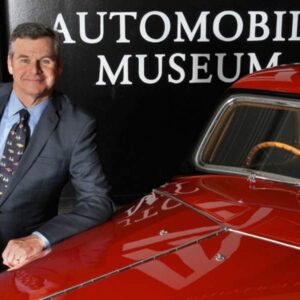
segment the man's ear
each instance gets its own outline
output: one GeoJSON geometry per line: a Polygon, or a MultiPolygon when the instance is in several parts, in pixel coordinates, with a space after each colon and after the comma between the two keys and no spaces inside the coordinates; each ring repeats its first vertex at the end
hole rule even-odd
{"type": "Polygon", "coordinates": [[[12,75],[13,75],[12,59],[12,55],[10,53],[7,57],[7,62],[8,70],[11,76],[12,75]]]}

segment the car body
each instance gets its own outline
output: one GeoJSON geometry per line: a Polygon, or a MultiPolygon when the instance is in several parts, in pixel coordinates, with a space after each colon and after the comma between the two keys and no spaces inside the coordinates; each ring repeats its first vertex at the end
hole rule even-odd
{"type": "Polygon", "coordinates": [[[188,176],[180,176],[159,187],[130,206],[119,212],[109,221],[53,246],[50,252],[18,269],[0,274],[0,285],[1,299],[210,299],[300,299],[300,126],[300,66],[288,65],[269,69],[248,75],[236,82],[227,92],[223,101],[200,140],[195,150],[194,163],[200,174],[188,176]]]}

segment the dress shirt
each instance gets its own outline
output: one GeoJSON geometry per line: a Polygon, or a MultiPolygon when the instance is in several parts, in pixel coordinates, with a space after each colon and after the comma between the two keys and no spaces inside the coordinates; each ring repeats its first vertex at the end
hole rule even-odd
{"type": "Polygon", "coordinates": [[[30,130],[30,136],[31,136],[44,110],[48,104],[50,100],[46,100],[35,106],[31,108],[27,108],[23,105],[17,97],[14,91],[12,91],[10,98],[5,108],[1,119],[0,126],[0,156],[1,158],[4,150],[7,137],[10,130],[15,123],[19,122],[19,111],[24,108],[27,109],[30,114],[29,118],[28,123],[30,130]]]}
{"type": "MultiPolygon", "coordinates": [[[[6,140],[9,132],[12,127],[15,123],[19,122],[19,111],[24,108],[27,109],[30,115],[28,123],[30,130],[30,136],[32,135],[37,124],[44,110],[48,104],[50,100],[47,99],[31,108],[26,108],[17,97],[14,91],[12,91],[8,102],[4,110],[0,123],[0,159],[4,151],[6,140]]],[[[37,231],[32,233],[37,236],[42,240],[44,244],[44,248],[48,248],[50,245],[49,241],[42,234],[37,231]]]]}

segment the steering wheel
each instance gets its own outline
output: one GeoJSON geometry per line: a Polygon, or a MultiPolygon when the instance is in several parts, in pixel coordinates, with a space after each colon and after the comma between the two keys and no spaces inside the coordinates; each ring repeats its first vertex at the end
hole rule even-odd
{"type": "Polygon", "coordinates": [[[253,160],[256,154],[261,150],[273,147],[277,148],[290,152],[295,155],[298,156],[300,156],[300,149],[294,147],[285,143],[272,141],[265,141],[267,142],[262,142],[258,144],[253,147],[252,148],[248,154],[248,155],[245,162],[246,166],[251,166],[253,160]]]}

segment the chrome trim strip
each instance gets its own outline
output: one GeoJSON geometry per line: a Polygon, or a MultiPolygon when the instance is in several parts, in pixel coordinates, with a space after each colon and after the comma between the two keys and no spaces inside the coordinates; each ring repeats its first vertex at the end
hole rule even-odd
{"type": "Polygon", "coordinates": [[[158,254],[138,261],[121,268],[112,271],[91,279],[85,281],[81,283],[62,290],[51,294],[45,297],[39,298],[42,300],[48,300],[65,294],[72,291],[88,285],[104,279],[111,276],[127,270],[138,266],[140,265],[154,260],[165,255],[170,254],[177,251],[189,246],[190,246],[199,242],[219,235],[227,231],[223,228],[208,234],[192,240],[167,250],[163,251],[158,254]]]}
{"type": "Polygon", "coordinates": [[[229,232],[246,236],[252,238],[268,242],[282,246],[294,249],[300,251],[300,246],[295,245],[279,241],[261,236],[233,229],[229,227],[225,226],[217,220],[206,213],[198,209],[167,192],[161,191],[154,188],[153,192],[159,195],[171,198],[172,199],[191,209],[197,213],[209,219],[219,225],[221,229],[200,237],[187,242],[183,244],[161,252],[158,254],[141,260],[118,269],[112,271],[91,279],[85,281],[81,283],[62,290],[41,298],[41,300],[47,300],[63,295],[67,293],[104,279],[111,276],[135,267],[140,265],[154,260],[165,255],[170,254],[179,250],[197,243],[204,240],[217,236],[226,232],[229,232]]]}
{"type": "Polygon", "coordinates": [[[234,233],[242,235],[256,239],[262,240],[268,242],[282,246],[294,249],[300,251],[300,246],[295,245],[283,242],[269,238],[268,238],[258,235],[247,233],[243,231],[235,230],[231,228],[228,228],[228,231],[234,233]]]}
{"type": "Polygon", "coordinates": [[[202,210],[198,209],[191,205],[185,202],[171,194],[167,192],[154,189],[153,192],[159,195],[167,197],[172,199],[176,201],[189,208],[208,219],[212,221],[221,227],[225,230],[227,230],[227,227],[219,221],[207,213],[203,212],[202,210]]]}
{"type": "Polygon", "coordinates": [[[242,231],[236,230],[228,226],[226,226],[208,214],[198,209],[167,192],[165,192],[154,189],[153,192],[154,192],[162,196],[165,196],[170,198],[193,210],[198,213],[216,223],[224,229],[224,231],[227,231],[238,234],[261,240],[275,244],[286,247],[291,248],[296,250],[300,250],[300,246],[283,242],[269,238],[264,237],[262,236],[249,233],[242,231]]]}
{"type": "Polygon", "coordinates": [[[270,181],[292,185],[298,187],[300,186],[300,179],[298,179],[298,180],[293,177],[286,176],[273,173],[265,172],[251,169],[232,167],[225,166],[221,166],[210,164],[206,164],[204,163],[201,168],[203,168],[201,170],[207,172],[213,172],[217,174],[227,174],[243,176],[248,178],[254,175],[256,179],[258,179],[270,181]]]}

